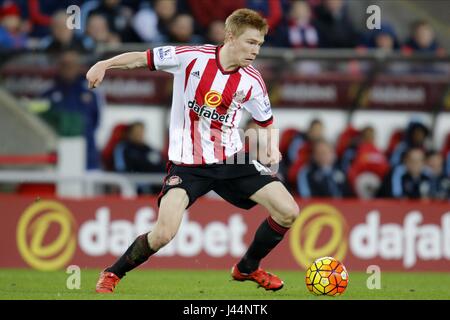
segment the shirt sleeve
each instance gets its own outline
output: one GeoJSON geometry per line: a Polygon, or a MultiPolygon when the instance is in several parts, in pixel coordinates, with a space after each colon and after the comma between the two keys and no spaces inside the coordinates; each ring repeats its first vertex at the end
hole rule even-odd
{"type": "Polygon", "coordinates": [[[153,49],[147,49],[147,64],[150,70],[154,71],[155,70],[159,70],[168,72],[174,74],[181,70],[182,60],[175,50],[177,48],[173,46],[165,46],[161,47],[157,47],[153,49]]]}
{"type": "Polygon", "coordinates": [[[266,91],[259,84],[255,85],[252,89],[253,93],[248,101],[244,103],[244,108],[249,111],[255,123],[260,126],[266,127],[273,123],[273,118],[270,100],[266,91]]]}

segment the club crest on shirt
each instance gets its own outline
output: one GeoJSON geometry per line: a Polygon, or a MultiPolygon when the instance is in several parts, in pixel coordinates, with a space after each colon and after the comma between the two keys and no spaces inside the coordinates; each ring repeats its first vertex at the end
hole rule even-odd
{"type": "Polygon", "coordinates": [[[178,176],[173,176],[169,177],[166,181],[166,185],[171,186],[177,185],[182,183],[182,179],[178,176]]]}
{"type": "Polygon", "coordinates": [[[204,104],[212,108],[216,108],[217,107],[221,104],[222,100],[222,94],[214,90],[211,90],[207,92],[204,97],[204,104]]]}
{"type": "Polygon", "coordinates": [[[243,103],[245,99],[246,95],[244,91],[245,90],[239,90],[241,91],[236,91],[233,95],[232,100],[238,103],[243,103]]]}

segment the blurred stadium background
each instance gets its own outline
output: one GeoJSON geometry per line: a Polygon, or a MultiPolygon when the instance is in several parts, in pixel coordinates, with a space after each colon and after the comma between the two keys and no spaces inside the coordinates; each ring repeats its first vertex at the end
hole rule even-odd
{"type": "MultiPolygon", "coordinates": [[[[305,0],[236,1],[218,0],[105,0],[75,1],[1,0],[0,6],[0,211],[2,215],[0,268],[29,268],[48,271],[61,270],[72,264],[85,268],[103,268],[124,251],[137,235],[150,229],[157,215],[156,198],[165,174],[172,82],[169,74],[151,72],[145,69],[126,71],[110,69],[101,87],[93,91],[87,90],[83,75],[95,61],[128,51],[142,51],[164,44],[220,44],[223,39],[223,21],[235,8],[246,7],[257,10],[268,19],[271,29],[255,65],[261,71],[270,94],[276,127],[280,128],[280,148],[284,157],[278,173],[304,210],[283,243],[265,262],[265,267],[283,270],[302,270],[318,256],[333,256],[343,261],[350,271],[365,271],[369,265],[379,265],[382,271],[448,271],[450,267],[450,47],[449,2],[435,0],[305,0]],[[366,25],[368,5],[381,7],[381,29],[369,30],[366,25]],[[65,10],[72,5],[79,6],[80,20],[74,19],[65,10]],[[76,24],[75,30],[67,28],[67,19],[76,24]]],[[[227,269],[244,252],[258,223],[266,214],[258,207],[246,213],[226,203],[213,194],[209,194],[190,209],[175,240],[142,268],[227,269]]],[[[243,118],[243,123],[250,127],[252,123],[243,118]]]]}

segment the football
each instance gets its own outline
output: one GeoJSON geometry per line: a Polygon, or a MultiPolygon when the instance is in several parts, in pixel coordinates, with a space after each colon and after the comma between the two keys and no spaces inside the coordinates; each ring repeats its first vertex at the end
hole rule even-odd
{"type": "Polygon", "coordinates": [[[349,279],[348,273],[344,265],[340,262],[332,257],[323,257],[314,261],[311,266],[307,269],[305,282],[307,287],[310,292],[316,295],[320,295],[337,296],[342,294],[346,290],[349,279]]]}

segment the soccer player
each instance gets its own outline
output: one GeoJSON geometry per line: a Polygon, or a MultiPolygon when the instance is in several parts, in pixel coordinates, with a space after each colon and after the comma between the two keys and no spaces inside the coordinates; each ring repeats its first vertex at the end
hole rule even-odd
{"type": "Polygon", "coordinates": [[[185,210],[201,196],[212,190],[229,202],[241,208],[248,209],[259,203],[271,213],[260,225],[248,250],[239,262],[232,267],[232,278],[239,281],[254,281],[267,290],[280,290],[284,282],[278,277],[259,268],[260,261],[272,251],[281,240],[298,215],[299,209],[293,198],[276,176],[260,173],[262,165],[249,160],[242,164],[227,161],[242,153],[243,145],[238,132],[238,126],[244,109],[248,111],[261,130],[267,130],[268,137],[263,144],[268,156],[265,164],[276,164],[282,159],[271,130],[273,118],[267,91],[260,73],[251,65],[258,54],[268,30],[267,22],[256,12],[248,9],[238,9],[226,19],[226,38],[222,46],[205,45],[201,46],[162,46],[142,52],[128,52],[97,63],[86,74],[90,89],[98,87],[104,78],[106,70],[113,68],[128,69],[142,67],[169,72],[174,75],[173,97],[171,110],[168,172],[158,200],[159,211],[156,224],[150,232],[140,235],[117,261],[102,272],[96,286],[96,291],[102,293],[113,292],[117,284],[126,273],[140,265],[175,237],[185,210]]]}

